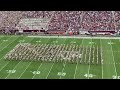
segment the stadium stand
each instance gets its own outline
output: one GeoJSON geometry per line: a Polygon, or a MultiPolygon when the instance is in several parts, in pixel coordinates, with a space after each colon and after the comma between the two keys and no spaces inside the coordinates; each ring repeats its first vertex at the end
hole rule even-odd
{"type": "Polygon", "coordinates": [[[2,31],[9,32],[9,30],[17,30],[16,26],[18,25],[21,20],[21,19],[30,18],[37,18],[35,19],[42,18],[48,18],[49,20],[48,25],[48,29],[46,29],[52,31],[50,30],[67,31],[77,31],[81,30],[90,31],[115,31],[120,29],[120,11],[0,11],[0,27],[1,33],[2,31]]]}

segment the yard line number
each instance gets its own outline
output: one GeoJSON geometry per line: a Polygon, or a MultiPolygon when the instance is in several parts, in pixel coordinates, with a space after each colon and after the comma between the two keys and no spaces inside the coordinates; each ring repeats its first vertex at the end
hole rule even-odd
{"type": "Polygon", "coordinates": [[[120,79],[120,76],[113,75],[112,78],[115,79],[120,79]]]}
{"type": "Polygon", "coordinates": [[[16,72],[16,70],[6,70],[7,73],[11,73],[11,74],[16,72]]]}
{"type": "Polygon", "coordinates": [[[91,77],[91,78],[97,75],[90,74],[86,74],[83,76],[87,77],[91,77]]]}
{"type": "Polygon", "coordinates": [[[64,72],[58,72],[58,74],[56,75],[61,76],[65,76],[67,74],[64,72]]]}
{"type": "Polygon", "coordinates": [[[29,71],[35,75],[38,74],[40,74],[40,71],[29,71]]]}

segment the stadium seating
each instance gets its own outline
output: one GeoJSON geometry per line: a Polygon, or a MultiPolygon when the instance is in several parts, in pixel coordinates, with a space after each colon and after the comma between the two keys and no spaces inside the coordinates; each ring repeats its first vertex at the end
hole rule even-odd
{"type": "Polygon", "coordinates": [[[2,29],[6,29],[7,26],[7,29],[14,30],[16,29],[16,25],[20,22],[21,18],[49,18],[50,20],[48,24],[48,30],[66,30],[70,31],[83,30],[99,31],[119,30],[120,28],[120,11],[0,11],[0,30],[2,29]]]}

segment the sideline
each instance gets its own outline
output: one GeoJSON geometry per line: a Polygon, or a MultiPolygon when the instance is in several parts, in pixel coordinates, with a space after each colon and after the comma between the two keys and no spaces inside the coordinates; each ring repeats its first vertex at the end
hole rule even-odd
{"type": "Polygon", "coordinates": [[[60,37],[56,36],[26,36],[29,37],[34,38],[32,37],[37,38],[75,38],[88,39],[120,39],[120,37],[93,37],[95,36],[92,37],[88,36],[90,37],[78,36],[58,36],[60,37]]]}

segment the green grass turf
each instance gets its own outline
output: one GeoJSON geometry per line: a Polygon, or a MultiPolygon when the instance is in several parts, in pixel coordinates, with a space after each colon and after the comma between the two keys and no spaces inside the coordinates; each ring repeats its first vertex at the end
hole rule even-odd
{"type": "MultiPolygon", "coordinates": [[[[0,78],[3,79],[111,79],[114,77],[112,76],[117,76],[118,79],[120,75],[119,69],[120,67],[120,49],[119,44],[120,46],[120,42],[118,39],[114,40],[104,39],[86,39],[68,38],[34,38],[22,36],[6,36],[2,35],[4,36],[0,36],[0,78]],[[4,60],[4,56],[18,44],[20,40],[26,40],[23,42],[28,43],[36,43],[36,41],[40,40],[42,42],[37,42],[37,43],[46,44],[54,44],[58,45],[65,44],[69,44],[72,42],[70,41],[75,41],[78,46],[91,47],[95,47],[99,49],[98,54],[98,56],[99,62],[102,58],[103,60],[103,64],[94,65],[88,64],[77,64],[59,63],[46,63],[30,61],[12,61],[4,60]],[[16,70],[16,72],[14,73],[8,73],[7,69],[8,70],[16,70]],[[41,72],[37,74],[33,74],[34,71],[38,71],[41,72]],[[89,44],[89,42],[93,42],[96,44],[89,44]],[[66,75],[58,75],[58,73],[61,73],[66,75]],[[108,42],[111,42],[115,44],[108,44],[108,42]],[[54,43],[57,39],[58,43],[54,43]],[[92,73],[93,77],[90,76],[92,73]],[[4,40],[8,40],[9,41],[4,41],[4,40]]],[[[97,60],[97,50],[92,50],[84,48],[85,49],[80,52],[83,53],[82,60],[83,62],[86,58],[86,60],[97,60]],[[94,51],[94,55],[93,53],[94,51]]]]}

